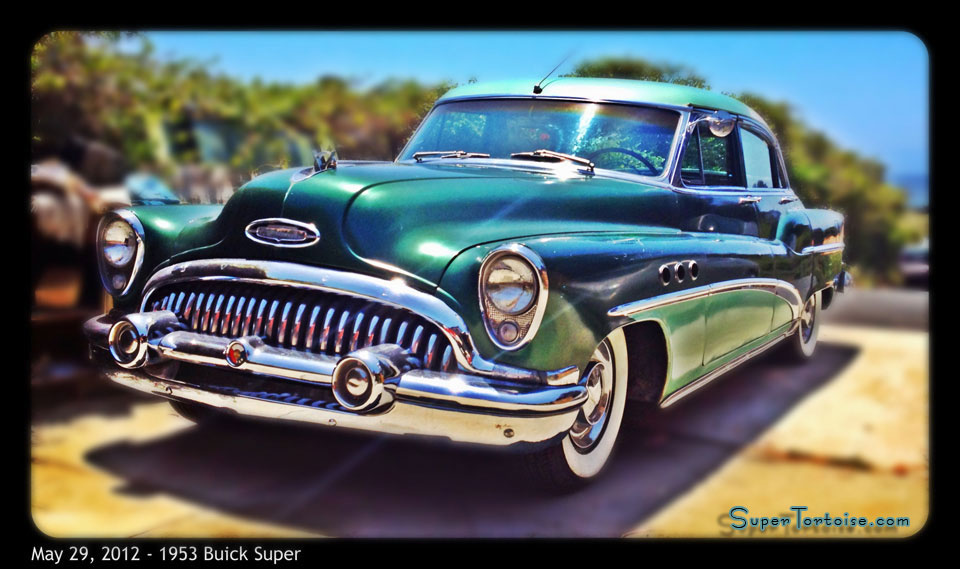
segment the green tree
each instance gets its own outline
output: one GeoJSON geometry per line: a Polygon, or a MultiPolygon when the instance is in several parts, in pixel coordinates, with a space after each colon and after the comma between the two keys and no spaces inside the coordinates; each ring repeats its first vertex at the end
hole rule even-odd
{"type": "Polygon", "coordinates": [[[627,57],[608,57],[601,59],[581,62],[575,67],[574,71],[566,76],[641,80],[672,83],[707,89],[711,88],[705,78],[696,74],[690,69],[684,66],[662,63],[653,63],[642,59],[627,57]]]}

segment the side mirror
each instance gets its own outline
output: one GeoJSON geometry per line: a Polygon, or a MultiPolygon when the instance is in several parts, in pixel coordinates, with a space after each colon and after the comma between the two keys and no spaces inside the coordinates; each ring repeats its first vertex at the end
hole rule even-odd
{"type": "Polygon", "coordinates": [[[737,121],[737,117],[729,112],[721,110],[717,110],[709,114],[700,117],[691,122],[688,126],[687,131],[691,133],[695,127],[700,123],[706,121],[711,132],[714,136],[722,138],[730,135],[733,131],[737,121]]]}

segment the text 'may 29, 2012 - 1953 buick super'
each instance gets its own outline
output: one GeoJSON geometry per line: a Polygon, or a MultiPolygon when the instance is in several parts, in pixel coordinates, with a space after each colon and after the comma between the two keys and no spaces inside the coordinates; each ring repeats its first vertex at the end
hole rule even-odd
{"type": "Polygon", "coordinates": [[[458,442],[514,447],[544,488],[572,489],[600,473],[610,456],[625,413],[665,408],[733,367],[779,343],[782,355],[801,360],[814,354],[821,311],[851,282],[842,262],[844,221],[837,212],[805,208],[790,187],[781,151],[769,128],[756,112],[733,98],[685,86],[624,80],[559,78],[531,90],[532,82],[473,83],[453,89],[438,100],[394,162],[338,161],[335,152],[318,153],[313,166],[269,172],[246,183],[223,205],[144,206],[118,210],[104,217],[98,233],[99,266],[104,286],[114,299],[114,309],[84,324],[93,355],[111,381],[169,399],[181,414],[194,419],[221,411],[377,432],[443,437],[458,442]]]}

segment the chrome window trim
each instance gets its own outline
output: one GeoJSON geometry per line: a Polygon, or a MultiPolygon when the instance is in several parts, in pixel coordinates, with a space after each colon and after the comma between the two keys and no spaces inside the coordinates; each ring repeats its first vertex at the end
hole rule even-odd
{"type": "Polygon", "coordinates": [[[538,381],[553,385],[578,380],[577,366],[569,366],[558,370],[540,371],[519,368],[487,360],[478,353],[464,319],[436,296],[412,288],[399,278],[388,280],[361,274],[284,262],[223,258],[182,262],[162,269],[151,276],[145,285],[140,310],[146,312],[152,294],[161,286],[188,281],[229,281],[312,289],[364,298],[414,312],[437,326],[450,342],[457,362],[467,371],[476,374],[528,381],[538,381]]]}
{"type": "Polygon", "coordinates": [[[619,305],[608,310],[608,317],[627,317],[643,312],[691,300],[726,292],[745,290],[761,290],[775,295],[786,300],[791,307],[793,318],[798,318],[803,304],[802,296],[797,288],[789,282],[771,278],[744,278],[709,284],[684,290],[652,297],[619,305]]]}
{"type": "Polygon", "coordinates": [[[488,337],[497,348],[506,351],[516,351],[531,341],[537,333],[544,315],[548,296],[548,279],[546,269],[541,257],[531,249],[519,243],[510,243],[499,246],[488,252],[481,263],[478,275],[478,298],[480,306],[480,311],[488,337]],[[519,317],[533,311],[533,318],[526,334],[513,344],[502,344],[497,338],[487,314],[484,298],[484,287],[483,276],[487,265],[498,258],[507,255],[515,255],[524,259],[531,265],[537,278],[538,289],[536,300],[531,307],[521,314],[510,316],[519,317]]]}
{"type": "MultiPolygon", "coordinates": [[[[674,161],[675,170],[669,178],[670,182],[670,188],[679,193],[698,195],[731,195],[739,193],[746,194],[758,194],[774,196],[781,195],[788,195],[798,199],[790,185],[781,148],[776,138],[766,125],[750,117],[730,112],[736,119],[738,123],[747,123],[752,130],[761,135],[776,150],[777,162],[785,182],[785,187],[779,188],[751,188],[744,186],[711,186],[685,185],[682,180],[680,185],[673,184],[673,180],[679,177],[683,147],[680,143],[680,147],[674,161]]],[[[680,135],[684,144],[691,133],[686,132],[687,127],[692,123],[691,118],[694,112],[708,112],[708,109],[692,108],[687,115],[683,131],[680,135]]],[[[742,162],[742,148],[740,152],[742,162]]]]}
{"type": "Polygon", "coordinates": [[[124,296],[130,291],[137,276],[143,264],[145,245],[145,234],[143,225],[135,213],[127,209],[117,209],[102,217],[97,227],[96,250],[99,275],[103,286],[111,294],[117,296],[124,296]],[[137,243],[137,248],[133,264],[127,284],[119,293],[107,282],[103,269],[103,262],[101,236],[105,224],[111,221],[111,215],[115,215],[130,225],[134,232],[137,243]]]}

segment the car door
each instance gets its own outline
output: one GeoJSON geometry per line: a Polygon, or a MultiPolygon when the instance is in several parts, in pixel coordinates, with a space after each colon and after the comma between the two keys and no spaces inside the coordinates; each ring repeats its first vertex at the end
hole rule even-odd
{"type": "MultiPolygon", "coordinates": [[[[769,243],[760,238],[757,199],[746,191],[739,139],[736,129],[726,137],[715,136],[704,121],[687,135],[682,156],[679,178],[675,182],[682,190],[678,199],[684,216],[683,230],[717,234],[702,265],[706,268],[702,284],[713,284],[759,277],[772,270],[772,256],[769,243]]],[[[773,308],[771,295],[760,290],[742,289],[711,295],[706,305],[703,365],[708,364],[766,335],[770,330],[773,308]]]]}
{"type": "MultiPolygon", "coordinates": [[[[759,236],[770,241],[773,253],[773,277],[790,283],[803,295],[810,289],[813,260],[810,255],[799,253],[809,243],[811,235],[810,223],[802,204],[790,187],[778,146],[774,138],[759,125],[745,123],[740,126],[740,137],[747,189],[760,198],[757,202],[759,236]]],[[[792,309],[787,301],[776,301],[770,329],[775,330],[793,321],[792,309]]]]}

